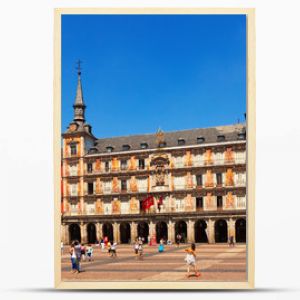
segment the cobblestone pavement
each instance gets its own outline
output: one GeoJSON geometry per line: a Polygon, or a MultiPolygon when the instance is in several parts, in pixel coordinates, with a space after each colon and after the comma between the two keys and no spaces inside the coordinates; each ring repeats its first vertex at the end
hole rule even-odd
{"type": "Polygon", "coordinates": [[[67,281],[166,281],[191,281],[195,280],[206,281],[247,281],[246,262],[246,244],[237,245],[230,247],[226,244],[218,244],[212,245],[202,244],[198,244],[196,249],[197,253],[197,263],[201,273],[201,277],[186,277],[186,264],[184,260],[185,256],[184,249],[189,245],[181,245],[177,248],[175,245],[165,246],[165,252],[159,254],[156,246],[151,246],[145,245],[143,260],[139,260],[135,257],[132,245],[118,245],[117,250],[117,258],[112,258],[105,252],[101,252],[98,246],[94,246],[94,256],[92,262],[84,261],[81,265],[82,272],[78,274],[71,273],[71,264],[67,245],[62,258],[62,280],[67,281]]]}

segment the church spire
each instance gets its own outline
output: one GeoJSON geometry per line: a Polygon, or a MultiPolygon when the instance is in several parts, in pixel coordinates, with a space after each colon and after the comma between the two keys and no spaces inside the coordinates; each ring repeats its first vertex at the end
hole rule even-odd
{"type": "Polygon", "coordinates": [[[75,102],[73,106],[74,110],[74,121],[76,122],[80,122],[84,123],[85,121],[84,112],[85,114],[85,109],[86,107],[84,103],[82,90],[81,77],[81,62],[82,61],[78,60],[77,65],[77,69],[78,79],[76,95],[75,102]]]}

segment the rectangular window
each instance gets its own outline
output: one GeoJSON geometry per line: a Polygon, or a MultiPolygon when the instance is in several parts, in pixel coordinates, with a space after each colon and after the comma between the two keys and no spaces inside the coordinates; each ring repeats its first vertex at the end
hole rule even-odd
{"type": "Polygon", "coordinates": [[[121,170],[126,170],[127,168],[127,160],[121,160],[121,170]]]}
{"type": "Polygon", "coordinates": [[[105,171],[108,172],[109,170],[109,161],[106,161],[105,164],[105,171]]]}
{"type": "Polygon", "coordinates": [[[222,196],[217,196],[217,206],[218,208],[222,208],[223,206],[223,200],[222,196]]]}
{"type": "Polygon", "coordinates": [[[217,180],[217,184],[218,186],[222,186],[222,173],[218,173],[216,174],[217,180]]]}
{"type": "Polygon", "coordinates": [[[71,155],[76,155],[77,153],[77,146],[74,144],[72,144],[70,145],[71,155]]]}
{"type": "Polygon", "coordinates": [[[94,186],[93,182],[89,182],[88,185],[88,194],[90,195],[94,193],[94,186]]]}
{"type": "Polygon", "coordinates": [[[144,169],[145,167],[145,160],[143,159],[139,159],[139,169],[144,169]]]}
{"type": "Polygon", "coordinates": [[[88,163],[87,166],[87,171],[88,173],[92,173],[93,169],[93,164],[92,163],[88,163]]]}
{"type": "Polygon", "coordinates": [[[126,179],[122,179],[121,182],[121,190],[123,191],[127,191],[127,180],[126,179]]]}
{"type": "Polygon", "coordinates": [[[196,208],[198,209],[202,209],[203,207],[203,197],[197,197],[196,200],[196,208]]]}
{"type": "Polygon", "coordinates": [[[196,174],[196,178],[197,186],[202,186],[203,182],[202,184],[202,174],[198,174],[197,176],[196,174]]]}
{"type": "Polygon", "coordinates": [[[77,184],[72,184],[70,185],[71,187],[71,196],[77,196],[78,195],[77,192],[77,184]]]}

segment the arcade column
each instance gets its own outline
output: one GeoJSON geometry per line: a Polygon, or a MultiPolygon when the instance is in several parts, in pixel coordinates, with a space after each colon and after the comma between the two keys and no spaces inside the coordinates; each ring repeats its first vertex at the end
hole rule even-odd
{"type": "Polygon", "coordinates": [[[189,220],[187,224],[187,239],[188,243],[194,243],[195,241],[195,229],[194,224],[195,226],[195,221],[189,220]]]}
{"type": "Polygon", "coordinates": [[[80,225],[81,239],[81,243],[87,243],[87,224],[84,224],[83,221],[80,225]]]}
{"type": "Polygon", "coordinates": [[[215,242],[215,229],[214,224],[215,226],[215,221],[211,219],[209,219],[207,223],[207,231],[208,243],[210,244],[214,244],[215,242]]]}
{"type": "Polygon", "coordinates": [[[168,228],[168,239],[173,243],[175,243],[175,223],[170,220],[169,219],[168,228]]]}
{"type": "Polygon", "coordinates": [[[114,241],[115,242],[119,244],[120,242],[120,224],[119,224],[115,222],[113,225],[113,229],[114,241]]]}

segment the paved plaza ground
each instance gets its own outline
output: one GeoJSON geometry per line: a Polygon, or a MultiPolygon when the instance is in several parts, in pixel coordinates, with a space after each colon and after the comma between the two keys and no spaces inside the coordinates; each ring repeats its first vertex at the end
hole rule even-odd
{"type": "Polygon", "coordinates": [[[181,245],[177,248],[175,245],[165,246],[165,252],[159,254],[157,246],[144,245],[144,255],[143,260],[139,260],[135,257],[132,245],[118,245],[117,250],[117,258],[110,257],[106,252],[102,252],[98,246],[94,246],[94,260],[91,262],[86,261],[81,263],[82,272],[78,274],[73,274],[70,272],[71,268],[70,256],[68,253],[68,246],[65,247],[62,259],[62,280],[65,281],[199,281],[247,281],[246,262],[246,244],[235,245],[235,247],[230,247],[226,244],[216,244],[212,245],[204,244],[197,244],[197,263],[200,268],[201,276],[186,278],[186,271],[185,254],[184,249],[190,245],[181,245]]]}

